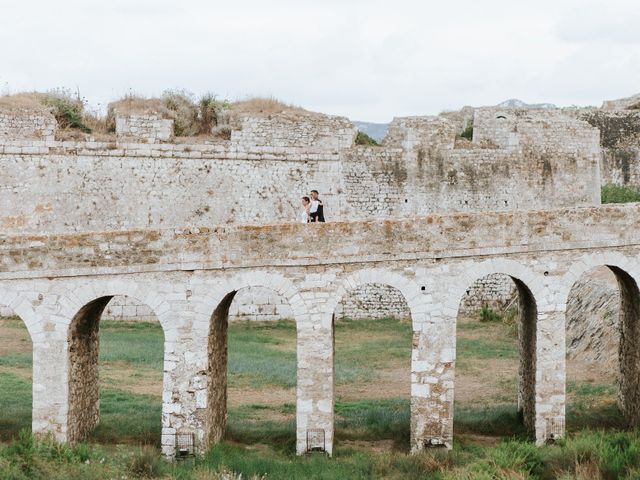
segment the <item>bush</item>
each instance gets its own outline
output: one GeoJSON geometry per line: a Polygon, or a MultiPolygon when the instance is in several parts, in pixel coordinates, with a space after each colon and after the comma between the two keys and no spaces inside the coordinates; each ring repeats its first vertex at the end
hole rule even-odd
{"type": "Polygon", "coordinates": [[[48,106],[52,107],[52,112],[58,124],[59,128],[64,129],[76,129],[86,133],[91,133],[91,129],[86,124],[83,117],[84,113],[84,102],[78,93],[74,95],[65,90],[53,90],[43,96],[43,103],[48,106]]]}
{"type": "MultiPolygon", "coordinates": [[[[217,126],[220,122],[220,117],[223,111],[230,108],[230,104],[226,101],[221,101],[217,100],[215,95],[208,93],[199,98],[199,133],[204,134],[208,134],[212,133],[213,128],[217,126]]],[[[221,133],[217,136],[225,137],[226,135],[222,133],[224,127],[218,127],[221,133]]]]}
{"type": "Polygon", "coordinates": [[[502,319],[501,315],[496,312],[487,305],[486,304],[482,306],[480,313],[480,322],[496,322],[502,319]]]}
{"type": "Polygon", "coordinates": [[[616,203],[625,203],[640,202],[640,190],[633,187],[611,184],[607,184],[601,188],[601,200],[603,204],[616,203]]]}
{"type": "Polygon", "coordinates": [[[358,131],[356,136],[355,143],[356,145],[371,146],[379,146],[379,143],[374,139],[364,132],[360,131],[358,131]]]}
{"type": "Polygon", "coordinates": [[[166,472],[168,466],[164,460],[160,456],[156,450],[146,447],[135,453],[131,458],[127,467],[128,472],[138,478],[157,478],[163,476],[166,472]]]}
{"type": "Polygon", "coordinates": [[[191,93],[185,90],[165,90],[162,96],[162,100],[166,108],[175,113],[174,122],[174,136],[194,136],[199,133],[198,108],[191,93]]]}
{"type": "Polygon", "coordinates": [[[460,137],[467,139],[471,141],[473,137],[473,128],[474,130],[473,120],[469,120],[466,127],[460,135],[460,137]]]}

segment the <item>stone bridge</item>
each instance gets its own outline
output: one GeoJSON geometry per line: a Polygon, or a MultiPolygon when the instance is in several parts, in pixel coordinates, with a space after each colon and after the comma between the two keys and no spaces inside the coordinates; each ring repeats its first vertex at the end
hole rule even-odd
{"type": "Polygon", "coordinates": [[[509,275],[517,285],[520,301],[519,343],[520,357],[518,400],[524,421],[538,444],[563,435],[565,412],[565,309],[569,290],[582,273],[597,266],[607,265],[617,276],[621,292],[620,399],[630,426],[640,424],[640,299],[637,282],[640,277],[640,208],[639,204],[535,211],[446,214],[395,220],[178,229],[118,231],[70,234],[0,236],[0,303],[9,306],[25,322],[33,343],[33,431],[52,432],[60,441],[80,441],[99,422],[98,361],[98,330],[101,313],[113,295],[133,296],[153,309],[164,330],[164,358],[162,444],[165,455],[175,454],[176,434],[194,434],[201,449],[221,439],[226,424],[227,316],[230,303],[238,289],[253,286],[268,287],[288,299],[297,323],[297,452],[302,453],[319,441],[332,453],[334,427],[334,381],[333,318],[337,303],[349,290],[368,283],[389,285],[401,292],[410,308],[413,332],[410,379],[411,383],[411,447],[414,452],[429,446],[451,447],[453,435],[457,310],[466,289],[477,279],[494,272],[509,275]]]}

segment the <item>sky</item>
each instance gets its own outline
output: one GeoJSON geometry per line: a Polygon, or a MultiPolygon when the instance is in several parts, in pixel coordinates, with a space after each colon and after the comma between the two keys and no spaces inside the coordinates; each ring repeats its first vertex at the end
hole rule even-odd
{"type": "Polygon", "coordinates": [[[605,100],[640,94],[640,4],[637,0],[538,0],[534,1],[460,0],[449,2],[397,0],[277,0],[273,1],[125,0],[0,0],[0,94],[64,88],[80,92],[93,109],[104,110],[109,102],[131,93],[144,96],[160,96],[165,89],[185,89],[197,96],[208,92],[233,101],[251,96],[269,96],[312,110],[372,122],[388,122],[395,116],[435,114],[467,105],[493,105],[513,97],[529,103],[547,102],[559,105],[599,105],[605,100]]]}

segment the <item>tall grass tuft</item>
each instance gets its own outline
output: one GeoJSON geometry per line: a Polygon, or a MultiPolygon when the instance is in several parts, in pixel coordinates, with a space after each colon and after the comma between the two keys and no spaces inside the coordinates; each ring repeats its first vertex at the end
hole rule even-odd
{"type": "Polygon", "coordinates": [[[627,203],[640,202],[640,189],[634,187],[611,184],[608,184],[601,187],[601,201],[603,204],[616,203],[627,203]]]}

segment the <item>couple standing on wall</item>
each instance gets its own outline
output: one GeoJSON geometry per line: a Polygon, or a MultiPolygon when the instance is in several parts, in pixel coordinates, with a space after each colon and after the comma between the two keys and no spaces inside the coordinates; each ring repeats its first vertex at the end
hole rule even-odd
{"type": "Polygon", "coordinates": [[[322,201],[319,199],[317,190],[311,190],[310,196],[302,196],[302,205],[303,209],[301,213],[301,219],[302,223],[321,222],[325,222],[322,201]]]}

